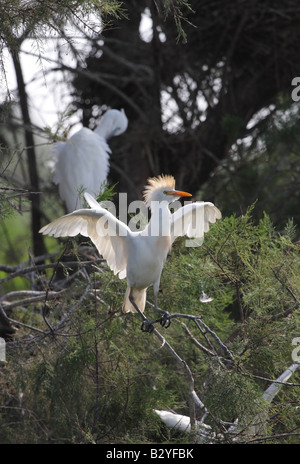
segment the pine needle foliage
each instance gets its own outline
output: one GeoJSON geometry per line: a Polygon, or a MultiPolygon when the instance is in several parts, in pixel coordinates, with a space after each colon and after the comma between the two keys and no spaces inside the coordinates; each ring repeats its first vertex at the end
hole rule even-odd
{"type": "MultiPolygon", "coordinates": [[[[295,228],[290,222],[282,233],[278,233],[266,214],[257,224],[252,218],[254,205],[242,216],[224,218],[212,227],[201,247],[186,248],[184,238],[176,242],[164,268],[158,305],[173,314],[178,314],[168,329],[158,328],[182,359],[189,365],[195,380],[195,389],[209,413],[205,421],[219,437],[220,442],[247,442],[255,438],[265,442],[294,442],[293,434],[299,432],[299,383],[297,373],[270,406],[263,398],[263,392],[292,362],[292,340],[299,335],[299,246],[295,239],[295,228]],[[224,433],[226,423],[234,423],[238,418],[239,434],[224,433]],[[254,417],[263,418],[263,428],[253,433],[254,417]],[[199,325],[182,316],[198,316],[199,325]]],[[[44,331],[42,335],[20,326],[13,341],[7,344],[7,363],[0,367],[0,442],[8,443],[180,443],[188,438],[164,427],[152,409],[170,409],[189,416],[188,378],[176,361],[153,336],[140,331],[141,320],[134,314],[123,315],[120,310],[126,285],[112,274],[104,262],[91,264],[88,271],[88,289],[83,300],[77,304],[87,287],[87,274],[79,272],[70,282],[64,293],[53,300],[48,299],[46,317],[43,303],[32,304],[25,310],[15,308],[14,319],[44,331]],[[45,332],[45,316],[52,331],[45,332]]],[[[148,318],[154,317],[152,294],[149,288],[147,311],[148,318]]],[[[201,418],[204,411],[196,410],[197,418],[201,418]]]]}

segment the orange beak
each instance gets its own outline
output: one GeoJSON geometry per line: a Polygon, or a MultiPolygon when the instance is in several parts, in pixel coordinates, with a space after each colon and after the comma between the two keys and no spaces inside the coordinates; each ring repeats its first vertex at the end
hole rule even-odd
{"type": "Polygon", "coordinates": [[[192,194],[182,191],[175,190],[173,191],[168,191],[167,194],[170,195],[182,197],[191,197],[192,195],[192,194]]]}

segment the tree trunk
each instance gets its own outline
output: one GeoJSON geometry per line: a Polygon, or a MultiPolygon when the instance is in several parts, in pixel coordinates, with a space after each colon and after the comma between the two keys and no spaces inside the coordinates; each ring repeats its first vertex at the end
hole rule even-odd
{"type": "Polygon", "coordinates": [[[33,251],[35,256],[39,256],[45,253],[44,243],[42,234],[38,234],[41,227],[40,201],[39,190],[39,183],[34,142],[28,106],[28,101],[24,79],[18,51],[11,51],[16,75],[21,110],[23,119],[26,148],[28,162],[29,178],[30,185],[29,186],[30,193],[29,197],[31,204],[31,215],[32,233],[33,251]]]}

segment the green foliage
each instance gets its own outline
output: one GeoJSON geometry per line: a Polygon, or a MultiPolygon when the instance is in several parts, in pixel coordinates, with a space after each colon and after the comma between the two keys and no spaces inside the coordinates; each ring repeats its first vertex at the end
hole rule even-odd
{"type": "MultiPolygon", "coordinates": [[[[237,442],[254,439],[293,442],[299,427],[299,373],[292,378],[294,385],[285,386],[270,406],[262,400],[263,391],[291,364],[292,340],[299,335],[299,257],[298,230],[291,219],[299,209],[298,110],[290,106],[290,100],[282,94],[274,117],[263,119],[265,130],[252,130],[252,142],[238,140],[246,123],[239,115],[221,115],[220,128],[229,145],[235,142],[226,161],[215,172],[208,189],[225,216],[210,231],[201,247],[187,248],[183,238],[176,243],[164,269],[159,300],[160,306],[176,316],[167,330],[159,328],[173,348],[190,368],[195,379],[195,389],[208,410],[206,421],[221,442],[231,441],[233,436],[224,434],[227,422],[239,421],[239,435],[234,437],[237,442]],[[255,417],[263,418],[264,430],[253,436],[250,427],[255,417]],[[226,212],[240,210],[245,214],[237,217],[226,212]],[[249,198],[257,204],[247,210],[249,198]]],[[[181,414],[189,414],[189,381],[183,368],[155,337],[140,331],[141,321],[136,314],[123,315],[120,310],[125,289],[125,283],[113,276],[104,263],[93,261],[93,249],[88,247],[89,264],[83,264],[75,241],[69,251],[78,262],[76,266],[64,262],[62,281],[55,268],[31,270],[28,276],[3,282],[8,269],[1,272],[1,309],[9,307],[10,298],[19,298],[9,290],[46,290],[44,298],[29,303],[21,299],[6,312],[18,328],[12,339],[7,339],[7,363],[0,364],[0,443],[176,443],[187,438],[166,430],[152,409],[172,409],[181,414]]],[[[0,49],[7,47],[14,53],[28,34],[37,40],[37,50],[42,44],[38,37],[51,30],[63,29],[67,20],[72,19],[80,29],[92,34],[99,31],[99,24],[90,23],[91,14],[110,15],[124,14],[119,1],[14,1],[0,5],[1,29],[0,49]]],[[[12,198],[16,208],[16,191],[0,191],[1,218],[5,220],[1,233],[3,239],[0,262],[19,263],[28,258],[31,242],[22,239],[29,229],[24,217],[8,221],[12,198]]],[[[173,14],[179,37],[186,41],[183,23],[190,25],[190,4],[185,0],[162,2],[165,15],[173,14]]],[[[230,51],[232,67],[235,59],[230,44],[232,36],[229,27],[221,59],[230,51]]],[[[99,201],[111,200],[113,187],[106,190],[99,201]]],[[[5,64],[0,57],[0,69],[6,82],[5,64]]],[[[47,238],[47,243],[57,250],[57,240],[47,238]]],[[[146,316],[157,317],[148,304],[146,316]]],[[[47,129],[49,138],[58,140],[58,136],[47,129]]],[[[1,145],[7,144],[6,138],[1,135],[1,145]]],[[[6,164],[0,166],[1,174],[5,172],[6,164]]],[[[58,217],[56,200],[52,205],[58,217]]],[[[198,420],[204,411],[196,410],[198,420]]],[[[149,288],[148,299],[152,302],[152,292],[149,288]]],[[[5,163],[13,157],[7,152],[5,163]]],[[[200,70],[207,57],[203,55],[200,70]]],[[[194,57],[200,57],[198,47],[194,57]]],[[[46,265],[56,264],[49,259],[46,265]]],[[[207,99],[213,101],[214,92],[207,99]]],[[[47,208],[46,215],[54,212],[47,208]]],[[[8,105],[3,114],[8,114],[8,105]]]]}
{"type": "Polygon", "coordinates": [[[243,376],[239,372],[233,371],[226,371],[215,366],[210,371],[207,379],[206,392],[206,404],[210,411],[214,421],[227,421],[233,423],[237,417],[241,418],[239,425],[243,430],[248,427],[254,417],[265,409],[260,390],[256,384],[248,378],[243,376]]]}
{"type": "Polygon", "coordinates": [[[237,116],[229,114],[225,114],[223,117],[221,125],[222,130],[228,137],[229,143],[230,145],[234,143],[238,137],[241,132],[241,130],[243,127],[244,123],[243,119],[237,116]]]}
{"type": "Polygon", "coordinates": [[[186,11],[194,12],[188,0],[178,0],[172,1],[168,0],[164,0],[163,3],[164,13],[165,17],[172,15],[177,29],[178,34],[177,37],[177,41],[182,40],[183,42],[187,42],[187,35],[184,29],[183,23],[193,26],[192,22],[187,19],[186,14],[185,16],[186,11]]]}
{"type": "Polygon", "coordinates": [[[98,202],[113,201],[115,194],[116,194],[115,189],[117,184],[112,185],[106,184],[105,184],[104,188],[100,188],[100,192],[97,198],[97,200],[98,202]]]}
{"type": "MultiPolygon", "coordinates": [[[[23,347],[8,352],[8,363],[5,367],[6,374],[10,376],[10,366],[14,365],[15,372],[18,372],[15,385],[11,385],[11,396],[18,398],[21,394],[24,407],[23,412],[19,410],[17,405],[13,408],[18,421],[13,427],[16,442],[65,443],[112,442],[132,429],[136,435],[138,424],[147,423],[147,416],[152,416],[152,409],[159,395],[167,400],[168,396],[163,386],[166,382],[166,378],[163,374],[163,365],[156,371],[154,352],[151,339],[144,340],[137,321],[132,318],[116,317],[94,309],[94,301],[86,301],[84,313],[81,309],[74,315],[69,334],[46,342],[40,341],[37,346],[23,347]],[[34,417],[41,418],[37,422],[34,417]],[[34,411],[32,418],[30,411],[34,411]]],[[[5,431],[1,438],[6,441],[12,432],[9,426],[5,427],[7,415],[5,410],[0,419],[5,431]]],[[[111,300],[106,293],[107,301],[113,302],[114,294],[111,300]]]]}
{"type": "MultiPolygon", "coordinates": [[[[11,54],[18,54],[22,41],[29,36],[35,40],[35,44],[40,58],[43,45],[42,35],[46,36],[49,32],[56,34],[59,30],[62,35],[68,44],[72,49],[73,43],[72,38],[68,38],[68,34],[62,33],[68,22],[89,33],[98,35],[104,28],[111,24],[111,18],[115,18],[125,17],[125,11],[121,2],[113,0],[92,0],[88,1],[84,0],[46,0],[40,1],[32,0],[28,1],[20,0],[13,0],[8,4],[0,3],[1,34],[0,37],[0,52],[7,48],[11,54]]],[[[11,99],[7,83],[7,76],[6,63],[3,58],[1,52],[0,57],[0,74],[7,87],[7,93],[10,101],[11,99]]]]}
{"type": "Polygon", "coordinates": [[[256,218],[262,218],[265,210],[267,211],[273,223],[282,230],[289,219],[293,219],[299,225],[299,182],[300,178],[299,163],[299,124],[300,116],[299,107],[291,104],[289,95],[285,95],[285,104],[279,102],[275,110],[268,115],[264,120],[260,120],[251,137],[247,137],[243,140],[236,138],[243,122],[236,117],[223,116],[223,130],[234,144],[231,149],[229,156],[215,172],[208,185],[204,187],[204,198],[213,197],[215,202],[226,216],[234,212],[245,212],[249,203],[256,202],[256,206],[253,213],[256,218]],[[290,104],[286,108],[286,99],[290,104]]]}
{"type": "MultiPolygon", "coordinates": [[[[198,316],[206,326],[198,326],[188,319],[176,318],[167,330],[159,329],[182,359],[191,367],[195,380],[195,389],[209,412],[206,421],[216,433],[224,433],[224,423],[239,420],[241,442],[248,439],[254,417],[264,417],[264,428],[258,437],[269,439],[274,435],[286,434],[286,442],[294,440],[288,433],[300,427],[298,414],[299,388],[285,386],[270,406],[261,397],[270,383],[265,379],[276,379],[291,363],[292,339],[299,335],[299,245],[293,242],[295,228],[290,222],[283,233],[277,233],[267,214],[256,224],[252,221],[252,207],[244,216],[224,218],[212,227],[201,247],[186,248],[184,238],[175,244],[163,271],[159,305],[172,313],[198,316]],[[227,346],[233,357],[228,357],[215,335],[227,346]],[[212,299],[206,303],[200,300],[203,291],[212,299]]],[[[76,306],[87,284],[79,273],[59,299],[47,301],[48,319],[54,334],[29,336],[27,327],[19,327],[15,342],[7,344],[7,363],[0,368],[0,441],[4,443],[176,443],[186,438],[166,429],[152,409],[170,409],[188,415],[188,379],[178,363],[154,336],[140,332],[140,318],[135,314],[123,315],[120,310],[126,285],[112,274],[103,264],[89,269],[91,288],[80,305],[76,306]],[[66,313],[64,324],[59,322],[66,313]]],[[[15,310],[14,317],[21,322],[46,330],[41,303],[28,307],[27,312],[15,310]]],[[[152,307],[146,306],[148,318],[154,316],[152,307]]],[[[221,441],[231,441],[232,435],[224,435],[221,441]]],[[[148,300],[152,302],[152,290],[148,289],[148,300]]]]}

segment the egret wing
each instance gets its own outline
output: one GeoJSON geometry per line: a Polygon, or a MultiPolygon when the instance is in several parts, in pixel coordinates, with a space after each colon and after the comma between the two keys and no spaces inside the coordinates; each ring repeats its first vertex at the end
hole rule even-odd
{"type": "Polygon", "coordinates": [[[203,238],[205,233],[209,231],[209,224],[217,222],[215,221],[221,218],[221,213],[217,207],[213,203],[207,202],[194,202],[180,208],[172,214],[171,223],[171,233],[172,243],[176,237],[183,236],[185,235],[190,238],[203,238]]]}
{"type": "Polygon", "coordinates": [[[128,256],[128,241],[130,238],[131,232],[127,225],[120,221],[112,214],[99,206],[95,209],[80,209],[55,220],[47,225],[41,228],[40,233],[56,237],[61,237],[68,236],[72,237],[80,234],[90,238],[99,252],[107,262],[112,271],[116,274],[118,274],[121,279],[126,277],[126,268],[128,256]]]}

